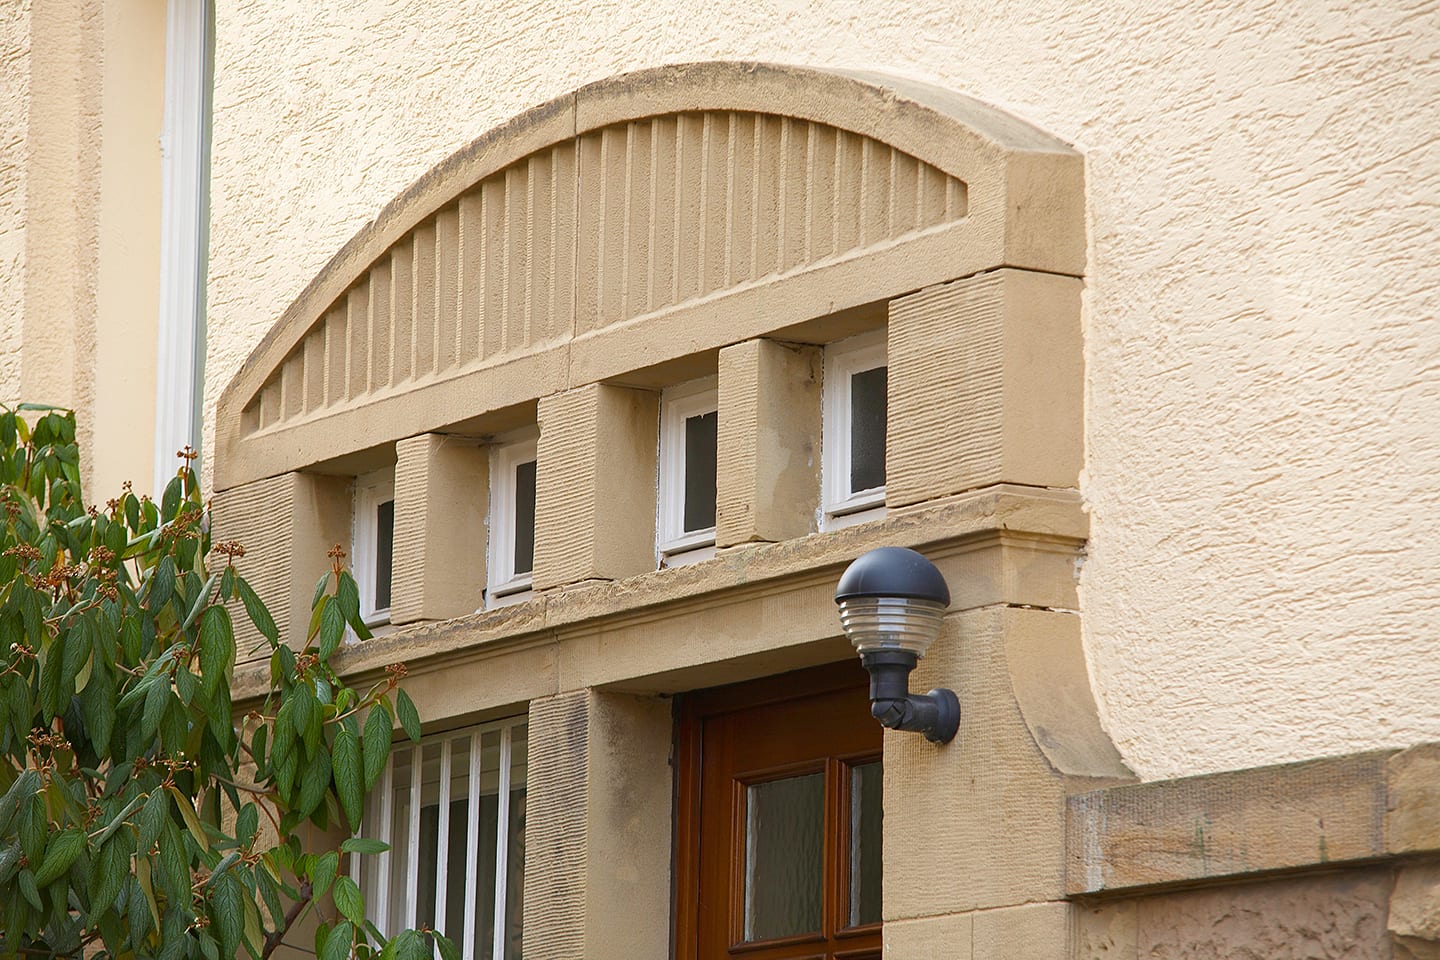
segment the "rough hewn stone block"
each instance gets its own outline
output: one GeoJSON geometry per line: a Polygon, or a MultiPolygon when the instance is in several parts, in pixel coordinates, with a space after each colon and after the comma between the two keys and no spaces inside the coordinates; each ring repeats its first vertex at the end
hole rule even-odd
{"type": "Polygon", "coordinates": [[[719,351],[719,414],[717,452],[717,546],[725,547],[751,541],[778,541],[814,532],[819,486],[819,448],[821,432],[821,353],[818,348],[753,339],[719,351]]]}
{"type": "Polygon", "coordinates": [[[473,612],[482,605],[486,574],[488,486],[488,452],[473,440],[430,434],[399,441],[396,446],[394,556],[392,582],[391,623],[401,624],[423,619],[445,619],[473,612]]]}
{"type": "Polygon", "coordinates": [[[1382,820],[1385,808],[1385,753],[1373,753],[1169,781],[1108,788],[1074,796],[1069,801],[1067,891],[1072,894],[1251,873],[1373,857],[1383,854],[1382,820]]]}
{"type": "Polygon", "coordinates": [[[973,914],[966,913],[885,923],[882,931],[884,955],[896,960],[971,960],[973,914]]]}
{"type": "Polygon", "coordinates": [[[974,913],[972,953],[974,960],[1069,960],[1072,940],[1071,932],[1074,926],[1073,905],[1061,902],[1033,903],[974,913]]]}
{"type": "MultiPolygon", "coordinates": [[[[351,496],[348,478],[299,473],[290,473],[215,493],[213,500],[213,541],[238,540],[247,552],[236,565],[270,609],[283,640],[297,649],[305,643],[304,631],[309,622],[311,599],[316,581],[330,566],[329,550],[337,544],[349,548],[351,536],[351,496]]],[[[241,609],[235,613],[237,647],[242,660],[260,638],[241,609]]]]}
{"type": "Polygon", "coordinates": [[[1083,357],[1080,326],[1080,281],[1075,278],[1005,269],[926,289],[891,302],[888,339],[889,401],[887,448],[887,504],[895,507],[1001,482],[1053,487],[1075,487],[1083,460],[1083,357]]]}
{"type": "Polygon", "coordinates": [[[670,947],[670,834],[656,824],[670,824],[672,785],[669,757],[673,725],[667,701],[585,690],[533,701],[530,707],[524,934],[524,954],[536,960],[618,960],[664,956],[670,947]]]}
{"type": "Polygon", "coordinates": [[[538,446],[536,528],[534,583],[540,589],[591,579],[618,579],[655,568],[656,462],[658,443],[658,395],[650,391],[593,384],[543,398],[539,404],[540,438],[538,446]]]}

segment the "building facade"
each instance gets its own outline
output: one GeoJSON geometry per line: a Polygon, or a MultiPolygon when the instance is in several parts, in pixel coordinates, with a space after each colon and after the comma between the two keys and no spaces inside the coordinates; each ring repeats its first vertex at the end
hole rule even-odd
{"type": "MultiPolygon", "coordinates": [[[[1334,11],[1215,5],[982,12],[932,4],[632,10],[557,5],[510,11],[241,3],[216,10],[203,456],[218,530],[247,544],[247,573],[292,624],[335,542],[349,550],[377,636],[344,654],[357,680],[403,659],[428,738],[395,756],[368,830],[395,843],[393,854],[355,866],[381,927],[420,922],[460,931],[469,957],[800,956],[907,957],[1430,956],[1437,949],[1436,752],[1433,544],[1440,338],[1435,309],[1434,5],[1372,5],[1334,11]],[[947,747],[875,727],[830,597],[844,564],[874,545],[914,546],[939,565],[954,598],[942,633],[911,685],[954,687],[963,707],[959,738],[947,747]]],[[[32,214],[10,216],[24,297],[40,297],[32,214]]],[[[57,13],[37,3],[12,18],[15,36],[35,38],[57,13]]],[[[43,357],[28,299],[10,357],[43,357]]],[[[258,694],[264,676],[241,669],[236,688],[258,694]]],[[[38,191],[35,159],[14,181],[38,191]]]]}

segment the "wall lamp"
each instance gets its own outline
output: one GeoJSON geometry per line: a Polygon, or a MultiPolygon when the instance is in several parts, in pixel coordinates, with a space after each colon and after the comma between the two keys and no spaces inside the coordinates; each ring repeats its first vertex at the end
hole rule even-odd
{"type": "Polygon", "coordinates": [[[868,551],[852,562],[840,578],[835,597],[843,630],[856,649],[871,679],[872,715],[886,728],[922,732],[931,743],[950,743],[959,728],[960,710],[957,695],[950,689],[934,689],[923,695],[909,693],[909,675],[938,635],[950,597],[947,584],[936,566],[916,551],[898,547],[882,547],[868,551]]]}

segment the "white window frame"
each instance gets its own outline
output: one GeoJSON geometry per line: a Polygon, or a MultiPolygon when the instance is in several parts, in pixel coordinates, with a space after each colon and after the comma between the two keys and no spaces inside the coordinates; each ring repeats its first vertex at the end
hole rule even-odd
{"type": "MultiPolygon", "coordinates": [[[[352,522],[352,549],[351,566],[359,589],[361,617],[367,626],[375,626],[387,623],[390,617],[390,608],[376,608],[375,564],[378,547],[378,520],[376,513],[379,505],[395,497],[395,467],[387,467],[357,477],[354,484],[354,500],[352,522]]],[[[393,541],[392,536],[392,569],[391,585],[392,599],[395,587],[393,541]]]]}
{"type": "Polygon", "coordinates": [[[435,928],[447,933],[460,949],[464,960],[474,960],[478,919],[475,901],[480,866],[478,841],[466,843],[465,915],[457,936],[450,932],[456,926],[446,917],[447,899],[443,893],[448,885],[449,817],[443,814],[455,798],[450,791],[454,782],[455,740],[468,737],[467,804],[467,838],[479,839],[480,799],[482,795],[482,737],[489,732],[499,731],[499,751],[496,774],[496,836],[494,922],[491,958],[505,960],[507,939],[508,849],[511,810],[512,770],[517,729],[527,728],[528,717],[523,715],[425,737],[420,743],[403,742],[396,745],[370,797],[360,835],[392,843],[396,835],[395,806],[397,758],[408,751],[410,776],[406,848],[369,855],[351,855],[349,873],[365,894],[367,920],[388,937],[400,931],[386,931],[393,897],[404,897],[401,930],[417,927],[419,885],[413,881],[423,868],[436,870],[435,928]],[[437,852],[434,865],[420,863],[420,826],[423,791],[424,750],[439,743],[441,747],[438,789],[437,852]],[[413,879],[403,891],[390,889],[391,857],[405,857],[405,875],[413,879]],[[368,881],[363,875],[373,866],[373,875],[368,881]]]}
{"type": "Polygon", "coordinates": [[[528,427],[500,437],[490,451],[489,527],[487,562],[486,608],[490,609],[526,600],[532,595],[533,571],[517,574],[514,569],[514,549],[517,526],[514,472],[519,465],[536,459],[538,468],[538,428],[528,427]]]}
{"type": "Polygon", "coordinates": [[[886,514],[884,485],[857,491],[850,489],[851,459],[851,379],[854,374],[882,366],[888,366],[887,345],[887,329],[883,328],[829,344],[825,349],[824,388],[822,431],[822,500],[820,526],[823,531],[883,518],[886,514]]]}
{"type": "Polygon", "coordinates": [[[661,566],[677,566],[715,557],[715,527],[689,532],[684,530],[685,455],[685,423],[688,418],[718,411],[718,377],[709,376],[668,388],[662,393],[658,460],[659,466],[657,505],[657,560],[661,566]]]}

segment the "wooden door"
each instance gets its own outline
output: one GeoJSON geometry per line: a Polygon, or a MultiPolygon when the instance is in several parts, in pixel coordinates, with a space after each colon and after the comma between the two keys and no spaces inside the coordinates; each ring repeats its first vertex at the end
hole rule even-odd
{"type": "Polygon", "coordinates": [[[689,695],[681,706],[677,886],[677,955],[685,960],[718,960],[735,957],[764,960],[877,960],[880,956],[881,728],[870,716],[866,675],[857,661],[689,695]]]}

